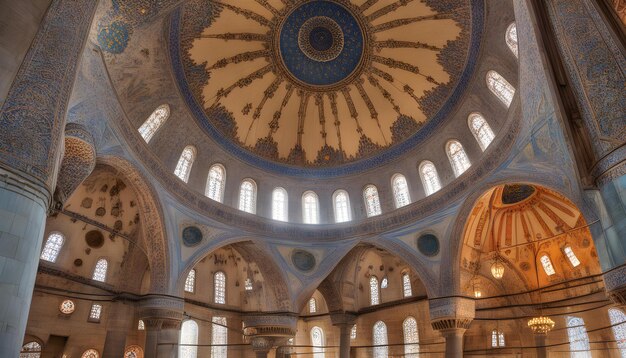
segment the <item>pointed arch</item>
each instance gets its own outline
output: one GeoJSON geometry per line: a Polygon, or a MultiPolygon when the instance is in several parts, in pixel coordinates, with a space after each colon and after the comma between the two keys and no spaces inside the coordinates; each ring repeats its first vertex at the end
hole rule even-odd
{"type": "Polygon", "coordinates": [[[166,122],[170,115],[170,108],[168,104],[162,104],[155,109],[139,128],[138,131],[147,144],[148,143],[161,126],[166,122]]]}
{"type": "Polygon", "coordinates": [[[505,41],[507,45],[511,51],[515,56],[515,57],[519,57],[518,48],[518,40],[516,28],[516,24],[517,23],[513,22],[508,27],[505,34],[505,41]]]}
{"type": "Polygon", "coordinates": [[[339,223],[346,222],[351,220],[351,209],[350,205],[349,194],[344,190],[340,189],[335,192],[332,197],[333,201],[334,214],[335,218],[335,222],[339,223]]]}
{"type": "Polygon", "coordinates": [[[411,297],[412,295],[412,288],[410,275],[408,271],[406,271],[402,273],[403,294],[403,297],[411,297]]]}
{"type": "Polygon", "coordinates": [[[448,141],[446,145],[446,152],[456,177],[458,177],[471,167],[471,163],[462,145],[459,141],[453,139],[448,141]]]}
{"type": "Polygon", "coordinates": [[[240,186],[239,197],[239,210],[252,214],[256,214],[256,206],[257,190],[257,186],[254,180],[249,178],[243,180],[240,186]]]}
{"type": "Polygon", "coordinates": [[[430,195],[436,192],[441,189],[441,183],[435,166],[431,161],[425,160],[420,163],[419,168],[419,172],[420,176],[425,192],[426,196],[430,195]]]}
{"type": "Polygon", "coordinates": [[[404,353],[406,358],[407,357],[415,358],[419,356],[419,336],[417,322],[415,318],[409,315],[403,322],[404,353]]]}
{"type": "Polygon", "coordinates": [[[480,113],[474,112],[476,113],[471,113],[468,117],[468,125],[472,133],[479,144],[482,150],[485,151],[495,137],[493,132],[486,120],[480,113]]]}
{"type": "Polygon", "coordinates": [[[205,195],[209,198],[215,201],[222,203],[224,194],[226,176],[226,172],[224,166],[218,163],[212,165],[209,171],[205,191],[205,195]]]}
{"type": "Polygon", "coordinates": [[[284,188],[280,187],[275,187],[272,193],[272,219],[287,222],[288,220],[288,193],[284,188]]]}
{"type": "Polygon", "coordinates": [[[515,88],[503,77],[497,72],[493,70],[487,72],[486,78],[486,82],[488,87],[495,96],[503,102],[507,106],[505,107],[509,107],[513,99],[515,92],[515,88]]]}
{"type": "Polygon", "coordinates": [[[388,358],[388,344],[387,329],[386,324],[382,321],[377,321],[373,327],[373,343],[374,347],[373,351],[373,358],[388,358]]]}
{"type": "Polygon", "coordinates": [[[179,358],[197,358],[197,353],[198,349],[196,345],[198,344],[198,324],[193,320],[187,320],[182,323],[180,334],[179,358]]]}
{"type": "Polygon", "coordinates": [[[373,275],[371,275],[369,280],[370,286],[370,304],[372,305],[376,305],[380,304],[380,298],[379,281],[377,277],[373,275]]]}
{"type": "Polygon", "coordinates": [[[93,272],[92,279],[96,281],[105,282],[107,277],[108,265],[108,260],[104,258],[100,258],[97,262],[96,264],[93,272]]]}
{"type": "Polygon", "coordinates": [[[306,224],[319,224],[319,201],[318,197],[316,193],[312,191],[307,191],[303,194],[302,199],[303,221],[306,224]]]}
{"type": "Polygon", "coordinates": [[[363,195],[366,211],[367,217],[370,217],[379,215],[382,213],[378,191],[375,185],[371,184],[365,187],[363,191],[363,195]]]}
{"type": "Polygon", "coordinates": [[[309,309],[309,313],[316,313],[317,311],[317,303],[315,299],[316,298],[312,298],[314,297],[310,298],[308,305],[309,309]]]}
{"type": "Polygon", "coordinates": [[[196,271],[197,270],[194,269],[190,270],[185,281],[185,286],[184,288],[185,292],[194,293],[195,289],[196,271]]]}
{"type": "Polygon", "coordinates": [[[315,326],[310,330],[311,340],[311,344],[313,347],[313,358],[325,358],[324,348],[325,344],[325,338],[323,330],[319,326],[315,326]]]}
{"type": "Polygon", "coordinates": [[[50,233],[45,243],[40,256],[40,259],[54,263],[57,259],[61,249],[65,241],[64,235],[59,232],[55,231],[50,233]]]}
{"type": "Polygon", "coordinates": [[[192,166],[196,156],[196,150],[194,146],[188,144],[183,150],[180,157],[174,172],[174,174],[187,184],[187,180],[188,181],[192,166]]]}
{"type": "Polygon", "coordinates": [[[591,358],[589,339],[583,318],[572,316],[566,316],[567,332],[570,344],[571,357],[576,358],[591,358]]]}
{"type": "Polygon", "coordinates": [[[19,358],[40,358],[42,353],[42,348],[41,344],[35,341],[31,341],[23,345],[20,352],[19,358]]]}
{"type": "Polygon", "coordinates": [[[392,178],[392,189],[394,197],[394,201],[397,209],[407,205],[411,203],[410,192],[409,194],[408,184],[404,175],[397,173],[392,178]]]}

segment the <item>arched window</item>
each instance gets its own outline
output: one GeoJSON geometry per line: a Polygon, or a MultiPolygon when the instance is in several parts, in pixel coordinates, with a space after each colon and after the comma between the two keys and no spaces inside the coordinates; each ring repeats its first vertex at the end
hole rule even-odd
{"type": "Polygon", "coordinates": [[[19,358],[40,358],[42,349],[41,345],[37,342],[36,341],[32,341],[27,343],[22,346],[19,358]]]}
{"type": "Polygon", "coordinates": [[[254,181],[250,179],[246,179],[240,184],[239,203],[239,209],[248,213],[255,214],[256,212],[256,198],[257,194],[256,185],[254,181]]]}
{"type": "Polygon", "coordinates": [[[312,313],[316,313],[317,311],[317,307],[315,298],[311,298],[309,301],[309,312],[312,313]]]}
{"type": "Polygon", "coordinates": [[[579,260],[573,251],[571,247],[572,246],[566,246],[564,249],[564,253],[565,253],[568,259],[573,267],[576,267],[580,265],[580,261],[579,260]]]}
{"type": "Polygon", "coordinates": [[[187,278],[186,278],[184,290],[187,292],[193,293],[195,288],[195,277],[196,273],[195,269],[192,269],[188,274],[187,278]]]}
{"type": "Polygon", "coordinates": [[[487,85],[490,90],[509,108],[515,93],[515,88],[505,79],[501,75],[495,71],[492,70],[487,73],[486,78],[487,85]]]}
{"type": "Polygon", "coordinates": [[[214,302],[218,304],[226,304],[226,277],[223,271],[219,271],[214,274],[214,302]]]}
{"type": "Polygon", "coordinates": [[[518,41],[516,27],[515,21],[509,25],[509,26],[506,31],[505,36],[505,41],[507,45],[512,52],[517,58],[519,56],[518,51],[518,41]]]}
{"type": "Polygon", "coordinates": [[[186,183],[188,181],[191,169],[196,155],[196,151],[195,147],[191,146],[184,147],[184,149],[180,157],[174,172],[174,174],[186,183]]]}
{"type": "Polygon", "coordinates": [[[143,358],[144,356],[143,350],[140,346],[134,345],[126,348],[124,355],[124,358],[143,358]]]}
{"type": "Polygon", "coordinates": [[[87,349],[81,356],[81,358],[99,358],[100,356],[98,351],[94,349],[87,349]]]}
{"type": "Polygon", "coordinates": [[[373,343],[374,347],[373,352],[373,358],[388,358],[388,345],[387,328],[384,322],[379,321],[374,324],[373,329],[373,343]]]}
{"type": "Polygon", "coordinates": [[[435,166],[432,162],[428,161],[423,161],[419,167],[420,176],[427,196],[432,194],[436,192],[441,189],[441,185],[439,177],[435,166]]]}
{"type": "Polygon", "coordinates": [[[212,345],[211,352],[211,358],[227,358],[228,330],[226,317],[212,317],[212,334],[211,341],[212,345]]]}
{"type": "Polygon", "coordinates": [[[138,322],[138,330],[145,330],[145,325],[144,321],[140,319],[138,322]]]}
{"type": "Polygon", "coordinates": [[[505,347],[505,342],[504,333],[493,329],[492,333],[491,346],[495,348],[498,347],[505,347]]]}
{"type": "Polygon", "coordinates": [[[353,340],[357,338],[357,326],[358,325],[354,324],[351,329],[350,336],[351,339],[353,340]]]}
{"type": "Polygon", "coordinates": [[[589,338],[585,326],[584,320],[579,317],[570,316],[566,316],[567,330],[570,345],[571,357],[578,358],[592,358],[590,351],[590,347],[589,338]]]}
{"type": "Polygon", "coordinates": [[[370,217],[380,215],[382,211],[381,210],[380,201],[378,193],[376,186],[372,185],[365,186],[363,193],[364,199],[367,217],[370,217]]]}
{"type": "Polygon", "coordinates": [[[411,200],[406,179],[403,175],[399,174],[395,174],[392,179],[392,186],[395,204],[397,209],[404,206],[409,205],[411,200]]]}
{"type": "Polygon", "coordinates": [[[471,131],[478,142],[483,152],[489,145],[493,140],[495,136],[489,125],[485,119],[481,114],[477,113],[471,113],[468,118],[468,124],[471,131]]]}
{"type": "Polygon", "coordinates": [[[412,296],[412,289],[410,276],[408,272],[404,272],[402,275],[403,291],[403,295],[404,297],[408,297],[412,296]]]}
{"type": "Polygon", "coordinates": [[[372,275],[371,275],[369,280],[370,284],[370,301],[371,305],[377,305],[380,303],[379,290],[379,282],[376,276],[372,275]]]}
{"type": "Polygon", "coordinates": [[[455,140],[451,140],[447,143],[446,148],[447,154],[456,177],[458,177],[466,171],[471,165],[470,161],[465,152],[461,143],[455,140]]]}
{"type": "Polygon", "coordinates": [[[43,260],[51,262],[55,262],[65,240],[63,235],[58,232],[52,232],[48,237],[45,244],[40,257],[43,260]]]}
{"type": "Polygon", "coordinates": [[[626,358],[626,314],[621,310],[614,308],[608,309],[608,312],[614,337],[622,358],[626,358]]]}
{"type": "Polygon", "coordinates": [[[280,221],[288,221],[288,195],[286,190],[282,187],[278,187],[273,190],[272,197],[272,219],[280,221]]]}
{"type": "Polygon", "coordinates": [[[169,106],[167,104],[163,104],[155,109],[138,130],[141,136],[142,136],[147,144],[153,136],[164,122],[169,118],[170,112],[169,106]]]}
{"type": "Polygon", "coordinates": [[[303,194],[302,200],[303,212],[303,222],[306,224],[319,224],[319,214],[318,195],[311,191],[308,191],[303,194]]]}
{"type": "Polygon", "coordinates": [[[409,316],[404,320],[403,325],[404,351],[405,357],[419,357],[419,336],[418,332],[417,323],[414,317],[409,316]]]}
{"type": "Polygon", "coordinates": [[[350,221],[351,219],[351,213],[350,206],[349,197],[348,193],[344,190],[337,190],[333,195],[333,204],[335,217],[335,221],[338,223],[350,221]]]}
{"type": "Polygon", "coordinates": [[[315,326],[310,330],[311,338],[311,344],[313,347],[313,358],[324,358],[325,356],[324,351],[325,339],[323,330],[319,327],[315,326]]]}
{"type": "Polygon", "coordinates": [[[551,261],[548,255],[543,255],[542,257],[541,255],[540,261],[546,274],[549,276],[554,275],[555,273],[555,271],[551,261]]]}
{"type": "Polygon", "coordinates": [[[197,354],[198,334],[198,325],[195,321],[191,320],[187,320],[182,323],[180,337],[179,354],[179,358],[197,358],[197,354]]]}
{"type": "Polygon", "coordinates": [[[105,282],[107,274],[108,265],[108,261],[106,259],[102,258],[97,261],[93,274],[92,279],[96,281],[105,282]]]}
{"type": "Polygon", "coordinates": [[[219,164],[215,164],[210,168],[209,172],[205,191],[205,195],[214,201],[223,202],[223,198],[225,183],[225,170],[223,166],[219,164]]]}
{"type": "Polygon", "coordinates": [[[380,284],[380,288],[383,289],[387,288],[388,284],[388,280],[387,276],[384,276],[381,281],[380,284]]]}

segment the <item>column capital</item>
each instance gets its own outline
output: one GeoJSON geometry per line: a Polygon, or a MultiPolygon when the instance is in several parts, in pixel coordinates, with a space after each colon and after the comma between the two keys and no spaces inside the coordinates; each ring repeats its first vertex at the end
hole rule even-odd
{"type": "Polygon", "coordinates": [[[179,329],[183,319],[184,303],[182,298],[168,296],[154,295],[150,295],[139,302],[138,307],[138,316],[143,320],[147,330],[152,331],[158,331],[164,329],[179,329]]]}
{"type": "Polygon", "coordinates": [[[245,334],[251,336],[274,337],[294,337],[296,330],[297,320],[297,316],[273,315],[258,315],[246,315],[243,319],[245,329],[244,330],[245,334]]]}
{"type": "Polygon", "coordinates": [[[330,316],[332,324],[332,325],[337,326],[352,326],[355,324],[357,316],[354,314],[343,312],[338,312],[336,313],[331,313],[330,316]]]}
{"type": "Polygon", "coordinates": [[[274,343],[272,337],[258,336],[257,337],[253,337],[251,340],[252,349],[256,352],[269,352],[273,346],[274,343]]]}
{"type": "Polygon", "coordinates": [[[436,298],[429,300],[430,318],[433,329],[444,332],[445,331],[463,333],[470,325],[475,316],[475,303],[472,299],[461,297],[447,297],[445,298],[436,298]],[[464,330],[461,332],[457,330],[464,330]]]}
{"type": "Polygon", "coordinates": [[[613,302],[617,304],[622,306],[626,306],[626,265],[623,265],[610,271],[604,273],[603,276],[604,284],[606,293],[613,302]]]}

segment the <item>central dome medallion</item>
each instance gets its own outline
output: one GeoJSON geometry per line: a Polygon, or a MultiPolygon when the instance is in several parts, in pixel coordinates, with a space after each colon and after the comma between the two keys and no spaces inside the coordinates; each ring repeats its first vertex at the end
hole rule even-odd
{"type": "Polygon", "coordinates": [[[211,0],[186,0],[180,9],[173,13],[170,30],[171,63],[182,94],[189,108],[206,134],[233,155],[253,165],[283,174],[326,177],[358,172],[396,158],[422,141],[446,118],[461,96],[470,78],[478,50],[480,32],[483,15],[480,1],[460,0],[211,0]]]}
{"type": "Polygon", "coordinates": [[[346,79],[353,78],[362,62],[364,51],[364,32],[357,19],[348,9],[337,3],[328,1],[313,1],[296,6],[290,11],[278,27],[277,40],[279,56],[286,75],[292,78],[297,83],[307,89],[322,90],[334,86],[343,84],[346,79]]]}

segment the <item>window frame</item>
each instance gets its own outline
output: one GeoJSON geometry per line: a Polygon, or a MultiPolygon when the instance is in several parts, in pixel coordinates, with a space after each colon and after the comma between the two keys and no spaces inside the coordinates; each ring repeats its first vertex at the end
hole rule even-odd
{"type": "Polygon", "coordinates": [[[408,181],[404,175],[400,173],[395,173],[391,179],[392,193],[393,195],[395,208],[398,209],[411,204],[412,203],[409,185],[408,181]],[[399,201],[399,193],[397,188],[396,183],[399,179],[403,180],[406,188],[406,204],[401,204],[399,201]]]}
{"type": "Polygon", "coordinates": [[[426,196],[429,196],[437,192],[443,188],[442,184],[436,167],[434,163],[428,160],[424,160],[419,163],[418,170],[419,174],[424,190],[426,196]],[[434,174],[434,178],[436,179],[437,188],[432,188],[424,172],[424,168],[427,166],[432,166],[434,174]]]}
{"type": "Polygon", "coordinates": [[[170,107],[167,103],[164,103],[155,108],[138,129],[139,134],[144,140],[147,144],[152,139],[163,125],[169,118],[171,114],[170,107]],[[156,112],[161,109],[165,110],[165,113],[159,121],[156,120],[156,112]],[[153,118],[155,118],[156,125],[152,122],[149,121],[153,118]]]}
{"type": "Polygon", "coordinates": [[[109,259],[105,257],[100,257],[96,262],[92,271],[92,280],[98,282],[107,283],[107,278],[109,277],[108,273],[109,265],[109,259]],[[97,271],[98,269],[98,265],[101,261],[105,263],[105,267],[103,277],[104,278],[100,279],[96,278],[97,271]]]}
{"type": "Polygon", "coordinates": [[[39,259],[48,262],[52,263],[56,263],[58,259],[62,249],[66,241],[65,235],[59,231],[53,231],[49,232],[45,242],[40,253],[39,259]],[[56,243],[50,243],[56,246],[52,249],[55,253],[53,260],[49,260],[43,257],[46,250],[50,241],[53,236],[59,237],[61,241],[60,244],[56,243]]]}
{"type": "Polygon", "coordinates": [[[495,134],[491,128],[486,118],[479,112],[473,112],[468,115],[467,123],[469,128],[480,147],[483,152],[488,148],[495,138],[495,134]],[[481,130],[484,130],[489,141],[486,143],[482,140],[484,139],[481,135],[481,130]],[[475,129],[474,122],[479,119],[482,121],[482,125],[475,129]]]}
{"type": "Polygon", "coordinates": [[[224,203],[225,190],[226,186],[227,174],[226,169],[224,165],[220,163],[215,163],[210,166],[207,177],[205,188],[205,196],[212,200],[220,203],[224,203]],[[212,180],[211,174],[214,168],[220,168],[222,176],[221,180],[221,184],[219,188],[219,198],[214,198],[209,195],[209,190],[211,186],[212,180]]]}
{"type": "Polygon", "coordinates": [[[319,197],[313,190],[308,190],[303,193],[301,198],[302,206],[302,223],[310,225],[317,225],[321,223],[320,216],[320,204],[319,197]],[[306,197],[313,197],[315,200],[315,218],[314,222],[309,222],[311,218],[307,221],[306,197]]]}
{"type": "MultiPolygon", "coordinates": [[[[362,194],[363,192],[363,198],[365,207],[366,215],[368,218],[381,215],[382,213],[382,209],[379,192],[376,185],[372,184],[367,184],[363,189],[362,194]],[[368,201],[367,192],[368,189],[373,189],[375,193],[374,199],[377,203],[377,211],[370,211],[370,205],[368,201]]],[[[374,209],[376,208],[371,208],[374,209]]]]}
{"type": "Polygon", "coordinates": [[[239,200],[238,206],[239,210],[252,214],[256,214],[257,210],[257,184],[252,178],[246,178],[241,181],[239,188],[239,195],[238,202],[239,200]],[[246,208],[242,208],[242,194],[243,186],[247,183],[251,184],[252,188],[250,202],[250,206],[251,204],[250,210],[246,210],[246,208]]]}
{"type": "Polygon", "coordinates": [[[272,191],[272,219],[278,221],[284,222],[288,222],[289,220],[288,200],[289,196],[287,191],[285,188],[278,186],[280,187],[275,187],[272,191]],[[284,202],[282,203],[283,207],[282,213],[283,219],[279,218],[274,214],[278,212],[275,207],[276,203],[276,198],[275,196],[277,192],[281,192],[284,196],[284,202]]]}
{"type": "MultiPolygon", "coordinates": [[[[454,173],[456,178],[460,177],[462,175],[470,169],[472,165],[471,161],[461,142],[456,139],[451,139],[446,142],[445,150],[454,173]],[[457,161],[453,157],[458,153],[462,153],[462,157],[463,155],[467,161],[467,166],[462,168],[457,165],[457,161]],[[452,145],[458,145],[460,149],[453,153],[452,153],[451,149],[452,145]]],[[[458,164],[460,165],[462,161],[459,161],[458,164]]]]}
{"type": "Polygon", "coordinates": [[[338,189],[333,193],[332,198],[333,208],[335,223],[343,223],[352,221],[352,216],[350,198],[349,194],[346,190],[342,189],[338,189]],[[346,216],[345,220],[339,220],[338,216],[337,199],[338,195],[345,195],[346,199],[346,206],[345,208],[346,212],[346,216]]]}
{"type": "Polygon", "coordinates": [[[191,145],[187,145],[182,150],[175,168],[173,172],[175,176],[187,184],[188,182],[193,165],[197,156],[197,150],[195,146],[191,145]],[[189,160],[183,157],[183,156],[188,149],[191,153],[191,156],[189,160]],[[183,167],[183,160],[188,161],[187,165],[183,167]],[[184,173],[180,173],[183,171],[184,169],[184,173]]]}
{"type": "Polygon", "coordinates": [[[226,305],[228,301],[227,300],[227,282],[228,282],[226,273],[221,270],[217,270],[213,275],[213,302],[216,304],[221,304],[226,305]],[[218,290],[217,277],[220,273],[222,274],[224,278],[223,283],[223,292],[221,296],[223,296],[223,302],[218,302],[218,290]]]}

